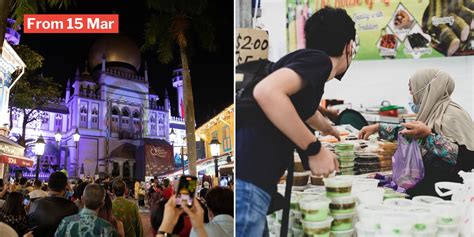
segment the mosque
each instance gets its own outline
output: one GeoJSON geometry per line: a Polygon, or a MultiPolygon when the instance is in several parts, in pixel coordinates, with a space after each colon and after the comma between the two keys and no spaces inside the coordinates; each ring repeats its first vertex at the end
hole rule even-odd
{"type": "MultiPolygon", "coordinates": [[[[70,177],[93,176],[101,174],[124,177],[136,177],[153,176],[173,170],[175,157],[179,154],[179,149],[175,152],[169,141],[169,135],[172,129],[178,139],[174,143],[175,147],[184,146],[185,126],[183,116],[183,78],[180,69],[174,71],[173,84],[178,93],[177,101],[171,102],[166,94],[165,98],[160,98],[150,90],[149,77],[147,67],[136,44],[126,36],[118,34],[102,36],[95,41],[90,49],[85,69],[77,71],[74,77],[67,82],[65,97],[58,103],[48,105],[40,110],[39,119],[27,125],[26,140],[34,143],[41,133],[47,144],[44,154],[40,160],[41,178],[45,179],[52,170],[66,169],[70,177]],[[171,114],[172,103],[179,112],[179,116],[174,118],[171,114]],[[74,141],[74,133],[81,134],[78,142],[74,141]]],[[[21,134],[22,113],[14,113],[9,137],[14,138],[21,134]]],[[[34,146],[26,145],[27,156],[34,157],[34,146]]],[[[34,174],[33,169],[22,173],[27,177],[34,174]]]]}

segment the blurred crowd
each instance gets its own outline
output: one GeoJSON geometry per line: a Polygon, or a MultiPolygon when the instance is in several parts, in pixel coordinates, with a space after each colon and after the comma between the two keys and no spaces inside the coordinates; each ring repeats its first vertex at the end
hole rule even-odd
{"type": "Polygon", "coordinates": [[[137,180],[129,185],[120,178],[89,179],[79,180],[74,183],[69,183],[66,175],[60,171],[50,174],[48,181],[44,183],[38,180],[29,180],[21,178],[11,183],[0,180],[0,236],[5,237],[23,236],[28,237],[66,236],[70,237],[95,236],[139,237],[144,236],[142,212],[149,213],[153,236],[172,236],[189,237],[217,236],[228,237],[233,236],[233,191],[232,182],[225,183],[228,186],[219,186],[211,187],[211,183],[203,180],[198,186],[193,207],[184,206],[177,207],[175,191],[177,187],[177,181],[171,181],[167,178],[161,179],[155,177],[147,182],[141,182],[137,180]]]}

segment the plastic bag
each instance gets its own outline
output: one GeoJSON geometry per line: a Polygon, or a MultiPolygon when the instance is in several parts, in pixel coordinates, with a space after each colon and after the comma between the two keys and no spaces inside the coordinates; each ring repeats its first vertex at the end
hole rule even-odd
{"type": "Polygon", "coordinates": [[[405,189],[413,188],[424,176],[424,167],[419,145],[415,139],[412,139],[409,141],[400,134],[398,136],[398,144],[397,149],[393,157],[393,179],[397,185],[405,189]]]}

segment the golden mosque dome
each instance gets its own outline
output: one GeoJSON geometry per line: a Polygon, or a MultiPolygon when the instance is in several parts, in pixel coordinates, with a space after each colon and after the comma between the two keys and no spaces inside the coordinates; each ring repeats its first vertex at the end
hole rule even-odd
{"type": "Polygon", "coordinates": [[[124,35],[118,34],[112,34],[108,35],[105,35],[97,39],[90,48],[89,55],[88,59],[91,70],[96,69],[102,63],[102,59],[105,55],[106,63],[111,64],[125,64],[132,67],[137,71],[139,70],[141,62],[141,54],[140,50],[134,41],[128,37],[124,35]]]}

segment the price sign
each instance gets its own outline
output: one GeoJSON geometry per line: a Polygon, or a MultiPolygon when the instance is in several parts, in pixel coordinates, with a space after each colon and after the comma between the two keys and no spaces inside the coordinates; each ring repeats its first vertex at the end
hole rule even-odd
{"type": "Polygon", "coordinates": [[[237,65],[244,63],[261,59],[268,59],[268,50],[269,44],[267,31],[253,29],[241,28],[237,28],[236,49],[236,61],[237,65]]]}

